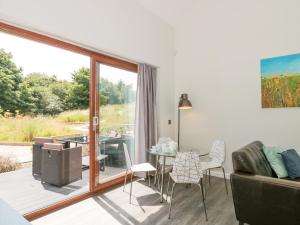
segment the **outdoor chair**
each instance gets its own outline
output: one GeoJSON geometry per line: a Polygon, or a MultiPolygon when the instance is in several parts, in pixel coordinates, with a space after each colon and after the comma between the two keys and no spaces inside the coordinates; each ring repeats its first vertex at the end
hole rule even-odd
{"type": "Polygon", "coordinates": [[[41,181],[42,183],[46,183],[57,186],[62,186],[70,183],[77,180],[82,179],[82,147],[63,148],[63,144],[55,143],[45,143],[42,149],[42,158],[41,181]]]}
{"type": "Polygon", "coordinates": [[[108,166],[112,167],[123,168],[125,165],[126,164],[124,154],[123,146],[124,140],[120,137],[116,137],[112,138],[107,138],[101,141],[101,147],[100,145],[101,153],[101,154],[108,155],[107,162],[108,166]]]}
{"type": "Polygon", "coordinates": [[[40,176],[41,174],[42,156],[42,148],[45,142],[46,143],[53,143],[53,138],[41,137],[36,137],[33,145],[32,152],[32,175],[35,176],[40,176]]]}

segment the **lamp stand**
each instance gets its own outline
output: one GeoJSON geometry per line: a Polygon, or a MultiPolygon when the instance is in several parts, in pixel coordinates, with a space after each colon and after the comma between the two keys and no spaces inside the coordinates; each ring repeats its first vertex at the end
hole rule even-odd
{"type": "Polygon", "coordinates": [[[178,151],[180,151],[180,146],[179,148],[180,144],[180,109],[178,109],[178,137],[177,142],[178,140],[178,151]]]}

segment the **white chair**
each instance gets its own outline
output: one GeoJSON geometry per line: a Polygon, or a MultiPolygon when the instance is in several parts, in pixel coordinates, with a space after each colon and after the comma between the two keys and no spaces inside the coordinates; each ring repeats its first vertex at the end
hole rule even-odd
{"type": "Polygon", "coordinates": [[[130,195],[130,198],[129,202],[131,205],[132,187],[132,181],[134,174],[134,173],[141,172],[146,172],[149,180],[149,186],[151,185],[150,178],[150,172],[155,171],[156,171],[156,168],[154,167],[149,163],[145,163],[137,164],[133,165],[128,151],[127,145],[124,143],[123,142],[124,154],[125,152],[126,166],[126,172],[124,184],[123,191],[125,190],[126,180],[127,180],[127,176],[129,169],[132,173],[131,174],[130,195]]]}
{"type": "Polygon", "coordinates": [[[204,171],[209,173],[209,185],[210,183],[210,170],[213,169],[222,169],[223,173],[224,180],[225,184],[226,192],[228,194],[227,182],[226,181],[225,170],[223,166],[223,164],[225,160],[225,142],[222,140],[215,140],[212,145],[212,147],[209,154],[210,161],[206,162],[201,162],[201,166],[203,170],[204,171]]]}
{"type": "MultiPolygon", "coordinates": [[[[173,170],[170,174],[170,178],[174,181],[172,188],[170,199],[169,213],[168,218],[170,219],[172,204],[174,189],[176,184],[195,184],[199,186],[201,191],[203,204],[206,220],[207,222],[207,215],[204,195],[203,182],[203,171],[201,167],[200,159],[198,154],[194,152],[178,152],[176,156],[173,168],[173,170]]],[[[167,190],[169,188],[170,183],[170,179],[169,178],[167,190]]],[[[167,194],[168,196],[168,191],[167,194]]]]}

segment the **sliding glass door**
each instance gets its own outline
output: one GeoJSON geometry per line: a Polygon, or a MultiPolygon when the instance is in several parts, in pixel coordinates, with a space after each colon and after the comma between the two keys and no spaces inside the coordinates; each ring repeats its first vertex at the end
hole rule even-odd
{"type": "Polygon", "coordinates": [[[133,159],[134,153],[134,133],[135,101],[137,77],[137,65],[133,63],[106,55],[69,43],[0,22],[0,172],[0,197],[25,216],[29,221],[90,196],[101,189],[123,181],[123,172],[126,168],[124,156],[124,143],[133,159]]]}
{"type": "Polygon", "coordinates": [[[96,163],[95,180],[96,185],[107,182],[121,175],[123,175],[126,169],[126,163],[124,151],[127,149],[132,160],[134,159],[134,130],[136,97],[137,73],[97,62],[96,65],[96,95],[95,100],[96,102],[94,122],[96,155],[95,160],[96,163]]]}

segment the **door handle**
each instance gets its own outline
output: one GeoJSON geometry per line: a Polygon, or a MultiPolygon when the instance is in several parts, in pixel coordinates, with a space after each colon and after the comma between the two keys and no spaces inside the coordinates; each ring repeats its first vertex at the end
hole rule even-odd
{"type": "Polygon", "coordinates": [[[95,131],[96,129],[99,124],[99,120],[98,116],[94,116],[93,119],[93,127],[95,131]]]}

